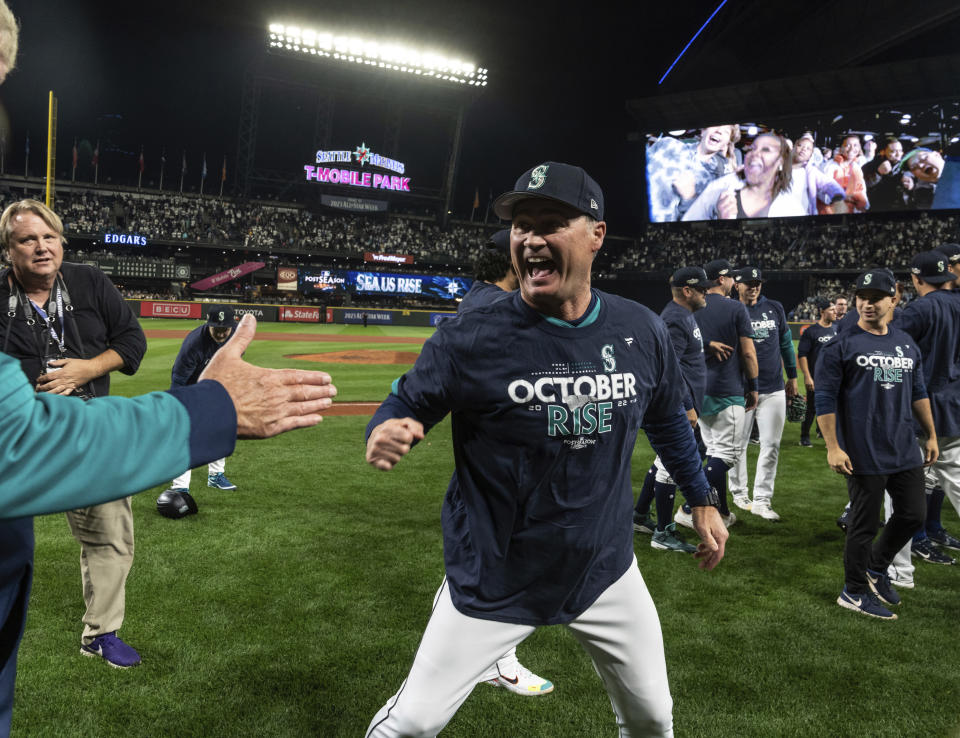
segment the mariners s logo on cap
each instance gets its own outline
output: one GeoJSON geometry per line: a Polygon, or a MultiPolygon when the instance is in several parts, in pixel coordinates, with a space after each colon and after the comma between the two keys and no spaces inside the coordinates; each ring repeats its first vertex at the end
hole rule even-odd
{"type": "Polygon", "coordinates": [[[865,274],[863,279],[863,283],[865,286],[871,284],[873,275],[870,273],[866,273],[868,274],[865,274]]]}
{"type": "Polygon", "coordinates": [[[545,164],[536,167],[532,170],[529,183],[527,187],[528,190],[539,189],[546,183],[546,177],[549,166],[545,164]]]}

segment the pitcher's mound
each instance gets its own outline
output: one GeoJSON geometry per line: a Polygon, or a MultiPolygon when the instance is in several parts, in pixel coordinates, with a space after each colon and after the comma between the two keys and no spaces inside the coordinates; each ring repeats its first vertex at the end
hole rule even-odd
{"type": "Polygon", "coordinates": [[[383,350],[348,350],[343,351],[308,354],[289,354],[284,357],[288,358],[323,363],[362,364],[414,364],[418,356],[416,352],[393,351],[383,350]]]}

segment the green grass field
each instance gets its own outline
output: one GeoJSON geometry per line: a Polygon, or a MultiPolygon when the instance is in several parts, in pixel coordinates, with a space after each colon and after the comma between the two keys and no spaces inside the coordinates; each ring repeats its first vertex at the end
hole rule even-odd
{"type": "MultiPolygon", "coordinates": [[[[203,470],[192,479],[200,514],[177,522],[158,516],[154,502],[163,485],[134,498],[138,552],[128,581],[126,622],[120,634],[144,657],[142,666],[124,672],[78,654],[82,611],[77,548],[62,514],[38,519],[35,581],[28,625],[20,653],[13,735],[42,737],[223,736],[361,736],[375,711],[396,690],[408,670],[443,574],[439,510],[453,464],[448,421],[440,425],[390,474],[364,465],[363,417],[328,417],[318,427],[262,442],[240,442],[226,466],[237,492],[206,489],[203,470]]],[[[827,468],[822,441],[812,449],[798,448],[799,425],[786,425],[774,504],[783,522],[769,523],[747,514],[732,529],[726,558],[714,573],[699,572],[691,558],[650,549],[648,536],[635,536],[637,559],[660,613],[674,701],[676,736],[931,736],[960,737],[960,568],[918,563],[917,589],[904,591],[898,622],[881,622],[851,614],[834,604],[842,586],[842,534],[834,523],[846,497],[843,481],[827,468]]],[[[533,700],[479,685],[442,735],[446,736],[588,737],[617,735],[611,707],[587,657],[561,626],[539,629],[518,649],[522,663],[556,683],[555,693],[533,700]]],[[[283,358],[285,354],[357,348],[358,344],[265,341],[251,345],[246,358],[267,366],[322,367],[333,375],[343,401],[379,401],[406,366],[319,365],[283,358]]],[[[179,339],[151,339],[147,356],[136,377],[114,376],[113,393],[131,395],[166,387],[179,339]]],[[[261,331],[349,335],[426,337],[429,329],[262,324],[261,331]]],[[[633,454],[633,479],[638,489],[653,455],[642,435],[633,454]]],[[[144,321],[145,329],[194,327],[195,321],[144,321]]],[[[957,534],[960,523],[948,504],[943,521],[957,534]]],[[[418,349],[412,344],[377,345],[372,348],[418,349]]],[[[757,446],[750,446],[751,480],[757,446]]]]}

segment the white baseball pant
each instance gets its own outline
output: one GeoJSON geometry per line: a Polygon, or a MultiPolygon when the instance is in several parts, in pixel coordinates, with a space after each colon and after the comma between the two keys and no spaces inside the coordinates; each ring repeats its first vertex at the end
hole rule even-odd
{"type": "Polygon", "coordinates": [[[739,444],[747,442],[743,439],[743,434],[745,410],[742,405],[732,405],[724,408],[719,414],[701,416],[699,423],[701,431],[701,435],[707,450],[708,457],[715,457],[724,461],[728,467],[732,466],[739,457],[743,449],[739,444]]]}
{"type": "Polygon", "coordinates": [[[728,483],[729,491],[734,494],[748,493],[749,489],[747,462],[747,446],[755,417],[759,428],[760,446],[753,489],[753,500],[770,502],[773,495],[782,435],[786,419],[786,398],[785,389],[772,393],[759,395],[757,409],[745,412],[739,447],[741,448],[740,456],[728,473],[728,483]]]}
{"type": "Polygon", "coordinates": [[[930,486],[938,486],[944,490],[946,496],[960,516],[960,437],[944,437],[938,438],[939,454],[938,460],[929,468],[928,479],[931,474],[937,482],[930,486]]]}
{"type": "MultiPolygon", "coordinates": [[[[634,560],[625,574],[605,591],[583,614],[565,626],[587,651],[609,695],[622,738],[641,736],[673,737],[672,704],[667,677],[662,636],[657,611],[634,560]]],[[[372,720],[365,738],[433,738],[443,729],[479,681],[504,653],[515,647],[533,632],[536,627],[475,618],[460,613],[453,605],[445,582],[421,641],[408,677],[372,720]]]]}
{"type": "MultiPolygon", "coordinates": [[[[887,573],[892,579],[904,582],[914,582],[914,577],[915,567],[912,562],[911,554],[912,538],[904,546],[901,550],[897,552],[888,568],[887,573]]],[[[884,494],[884,520],[887,522],[893,513],[893,504],[892,499],[886,491],[884,494]]]]}
{"type": "MultiPolygon", "coordinates": [[[[191,469],[187,469],[185,472],[172,481],[171,488],[176,489],[189,489],[191,478],[191,469]]],[[[224,472],[225,468],[225,458],[208,463],[208,474],[213,475],[224,472]]]]}

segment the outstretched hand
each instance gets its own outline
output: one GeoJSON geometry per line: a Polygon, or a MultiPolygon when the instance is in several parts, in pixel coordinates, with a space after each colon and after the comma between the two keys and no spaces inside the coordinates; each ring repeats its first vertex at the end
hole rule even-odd
{"type": "Polygon", "coordinates": [[[233,401],[237,415],[237,435],[241,438],[268,438],[290,430],[314,426],[323,420],[321,412],[330,407],[337,390],[331,383],[331,378],[326,372],[288,369],[267,369],[247,363],[241,358],[256,333],[256,319],[248,314],[243,316],[230,340],[219,349],[199,377],[199,381],[210,379],[221,382],[233,401]]]}
{"type": "Polygon", "coordinates": [[[693,556],[700,561],[699,568],[707,570],[711,570],[717,566],[725,555],[725,546],[729,533],[717,508],[712,506],[699,506],[691,508],[694,528],[701,538],[701,542],[697,546],[697,551],[693,556]]]}

